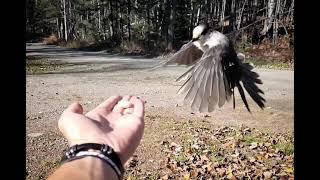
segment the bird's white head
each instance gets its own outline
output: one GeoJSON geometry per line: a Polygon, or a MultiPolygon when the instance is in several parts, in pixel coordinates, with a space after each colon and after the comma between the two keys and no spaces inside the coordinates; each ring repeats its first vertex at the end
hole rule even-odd
{"type": "Polygon", "coordinates": [[[202,35],[206,34],[208,29],[207,25],[203,24],[201,24],[199,25],[193,29],[193,34],[192,39],[194,40],[198,40],[202,35]]]}

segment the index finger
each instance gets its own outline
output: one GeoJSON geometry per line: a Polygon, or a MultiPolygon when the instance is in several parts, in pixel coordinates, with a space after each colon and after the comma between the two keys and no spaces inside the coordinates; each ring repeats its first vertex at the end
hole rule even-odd
{"type": "Polygon", "coordinates": [[[87,113],[86,112],[86,116],[91,118],[94,119],[100,119],[96,117],[100,115],[105,116],[107,116],[112,110],[119,100],[121,100],[122,97],[120,96],[112,96],[110,97],[95,108],[87,113]]]}
{"type": "Polygon", "coordinates": [[[101,109],[99,108],[104,109],[110,111],[111,111],[118,102],[118,101],[122,99],[122,97],[117,95],[118,96],[112,96],[110,97],[102,103],[95,108],[99,109],[101,109]]]}

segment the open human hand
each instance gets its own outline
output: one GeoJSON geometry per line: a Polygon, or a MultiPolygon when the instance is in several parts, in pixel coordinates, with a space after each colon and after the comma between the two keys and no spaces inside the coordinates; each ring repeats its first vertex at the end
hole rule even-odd
{"type": "Polygon", "coordinates": [[[77,144],[90,143],[108,144],[110,146],[116,151],[123,165],[132,156],[138,146],[143,135],[144,127],[144,101],[134,96],[124,96],[123,98],[120,96],[112,96],[92,110],[84,115],[82,106],[78,103],[71,104],[62,114],[58,122],[58,125],[60,130],[68,141],[70,146],[77,144]]]}

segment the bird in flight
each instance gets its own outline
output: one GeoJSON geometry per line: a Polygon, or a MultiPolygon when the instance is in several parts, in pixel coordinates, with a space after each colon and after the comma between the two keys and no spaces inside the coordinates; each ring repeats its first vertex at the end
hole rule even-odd
{"type": "Polygon", "coordinates": [[[191,110],[203,112],[212,112],[217,106],[220,108],[233,97],[233,108],[235,108],[235,104],[234,89],[237,88],[247,110],[251,112],[244,92],[244,88],[257,105],[262,109],[265,107],[265,100],[261,95],[265,93],[256,84],[263,84],[257,73],[253,71],[253,65],[249,63],[244,63],[244,55],[240,53],[237,54],[231,41],[223,34],[215,30],[210,30],[207,24],[201,24],[194,28],[192,40],[185,44],[170,58],[161,63],[157,67],[171,64],[186,65],[192,66],[175,81],[185,81],[179,90],[177,94],[185,94],[184,103],[191,104],[191,110]]]}

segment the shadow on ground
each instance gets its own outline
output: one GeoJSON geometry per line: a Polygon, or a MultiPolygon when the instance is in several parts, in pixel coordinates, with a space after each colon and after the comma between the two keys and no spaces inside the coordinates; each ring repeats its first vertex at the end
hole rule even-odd
{"type": "Polygon", "coordinates": [[[139,63],[135,62],[130,62],[130,60],[125,61],[121,60],[122,61],[116,60],[103,61],[71,62],[67,62],[60,60],[56,60],[52,61],[42,57],[39,60],[37,57],[33,57],[26,61],[27,66],[26,71],[27,74],[56,74],[79,73],[99,73],[123,71],[147,71],[156,65],[156,62],[152,61],[148,62],[149,63],[143,62],[139,63]]]}

